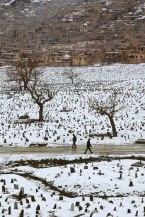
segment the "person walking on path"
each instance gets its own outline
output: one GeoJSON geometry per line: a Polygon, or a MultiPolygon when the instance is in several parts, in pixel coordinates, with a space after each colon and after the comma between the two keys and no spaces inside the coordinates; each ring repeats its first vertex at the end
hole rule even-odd
{"type": "Polygon", "coordinates": [[[91,149],[92,146],[90,142],[90,137],[87,142],[87,147],[85,151],[85,155],[86,154],[88,150],[89,150],[91,154],[93,153],[91,149]]]}
{"type": "Polygon", "coordinates": [[[75,134],[73,134],[73,143],[72,148],[76,148],[76,144],[77,138],[75,134]]]}

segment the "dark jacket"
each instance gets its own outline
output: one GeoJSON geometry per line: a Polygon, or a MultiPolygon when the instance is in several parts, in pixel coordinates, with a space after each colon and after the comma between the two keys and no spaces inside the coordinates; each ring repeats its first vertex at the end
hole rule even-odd
{"type": "Polygon", "coordinates": [[[77,140],[77,138],[74,134],[73,136],[73,141],[76,142],[77,140]]]}
{"type": "Polygon", "coordinates": [[[90,138],[89,138],[87,142],[87,148],[90,148],[91,147],[90,138]]]}

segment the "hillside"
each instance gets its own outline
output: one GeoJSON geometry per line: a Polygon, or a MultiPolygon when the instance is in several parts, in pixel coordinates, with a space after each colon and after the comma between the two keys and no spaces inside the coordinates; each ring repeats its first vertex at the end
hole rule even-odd
{"type": "MultiPolygon", "coordinates": [[[[98,53],[103,56],[105,52],[115,51],[120,52],[114,59],[125,59],[128,51],[130,52],[130,56],[135,53],[143,53],[139,58],[142,58],[144,63],[145,57],[144,49],[145,43],[145,5],[143,0],[126,0],[120,0],[119,2],[116,0],[105,1],[87,0],[83,0],[79,1],[75,0],[68,1],[64,0],[42,1],[32,1],[28,0],[22,1],[14,0],[16,1],[1,1],[0,10],[0,42],[6,44],[3,50],[7,50],[7,46],[12,50],[16,49],[30,50],[33,52],[38,52],[50,49],[58,48],[59,44],[59,49],[72,50],[80,50],[85,49],[94,51],[93,55],[96,60],[98,53]]],[[[134,58],[139,59],[136,56],[134,58]]]]}

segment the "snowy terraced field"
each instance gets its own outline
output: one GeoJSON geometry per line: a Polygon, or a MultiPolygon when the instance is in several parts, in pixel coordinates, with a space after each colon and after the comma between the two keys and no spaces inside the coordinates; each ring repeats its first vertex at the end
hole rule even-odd
{"type": "MultiPolygon", "coordinates": [[[[63,76],[63,68],[46,68],[44,71],[44,79],[46,83],[52,83],[56,85],[57,93],[52,101],[46,104],[44,108],[44,114],[45,122],[41,123],[35,123],[25,124],[19,123],[19,116],[27,114],[33,119],[38,118],[38,107],[31,99],[30,95],[26,93],[21,94],[17,94],[14,96],[8,95],[4,93],[5,85],[5,68],[1,68],[1,87],[0,104],[1,108],[0,115],[0,144],[6,146],[10,145],[27,146],[34,142],[45,142],[50,146],[62,145],[66,146],[72,143],[72,133],[74,133],[78,136],[77,144],[85,144],[90,134],[104,133],[111,132],[110,122],[106,116],[102,116],[91,110],[88,104],[88,98],[97,98],[97,99],[102,97],[102,93],[106,87],[109,88],[113,87],[120,90],[120,100],[123,105],[123,109],[116,114],[115,121],[119,137],[110,139],[106,137],[103,141],[99,138],[93,138],[91,142],[95,144],[121,144],[132,143],[139,138],[145,138],[145,104],[144,89],[145,73],[144,75],[145,65],[141,64],[142,65],[121,65],[101,66],[82,68],[77,68],[74,70],[79,71],[79,76],[75,82],[79,88],[77,92],[76,86],[70,85],[73,89],[73,93],[68,87],[70,81],[63,76]],[[62,110],[66,107],[66,111],[62,110]],[[66,86],[63,89],[62,86],[66,86]]],[[[105,95],[107,96],[107,89],[105,95]]]]}
{"type": "MultiPolygon", "coordinates": [[[[90,217],[108,217],[106,216],[121,217],[128,216],[132,217],[136,216],[143,217],[145,209],[144,201],[145,185],[145,164],[143,160],[140,164],[140,160],[123,159],[116,159],[98,158],[99,162],[65,164],[65,166],[55,166],[41,165],[41,156],[39,157],[40,161],[39,166],[34,167],[29,165],[25,166],[21,166],[22,161],[20,161],[20,156],[14,158],[21,164],[14,167],[12,161],[9,167],[7,163],[11,160],[11,157],[7,156],[7,162],[4,168],[1,168],[0,183],[0,191],[1,195],[0,202],[0,210],[1,216],[11,216],[18,217],[16,216],[34,217],[39,216],[46,217],[50,216],[67,217],[81,216],[90,217]]],[[[28,159],[28,157],[23,156],[22,160],[28,159]]],[[[29,159],[37,160],[29,155],[29,159]]],[[[60,155],[56,159],[63,159],[60,155]]],[[[73,159],[66,155],[66,159],[73,159]]],[[[49,159],[48,155],[45,159],[49,159]]],[[[49,157],[55,159],[51,156],[49,157]]]]}

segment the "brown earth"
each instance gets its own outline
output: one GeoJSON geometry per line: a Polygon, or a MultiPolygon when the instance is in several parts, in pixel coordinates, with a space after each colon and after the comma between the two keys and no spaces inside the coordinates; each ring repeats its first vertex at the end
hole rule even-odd
{"type": "MultiPolygon", "coordinates": [[[[73,149],[69,146],[64,147],[64,146],[60,147],[31,147],[33,148],[27,147],[0,147],[0,154],[32,154],[30,153],[37,154],[41,153],[56,154],[64,154],[64,155],[68,154],[72,155],[77,154],[84,154],[84,152],[86,148],[85,146],[79,146],[75,149],[73,149]]],[[[94,145],[92,148],[92,150],[94,154],[105,155],[115,155],[120,154],[118,155],[135,154],[145,154],[145,145],[140,144],[136,145],[130,145],[126,144],[128,145],[94,145]]],[[[89,151],[88,154],[90,154],[89,151]]]]}

